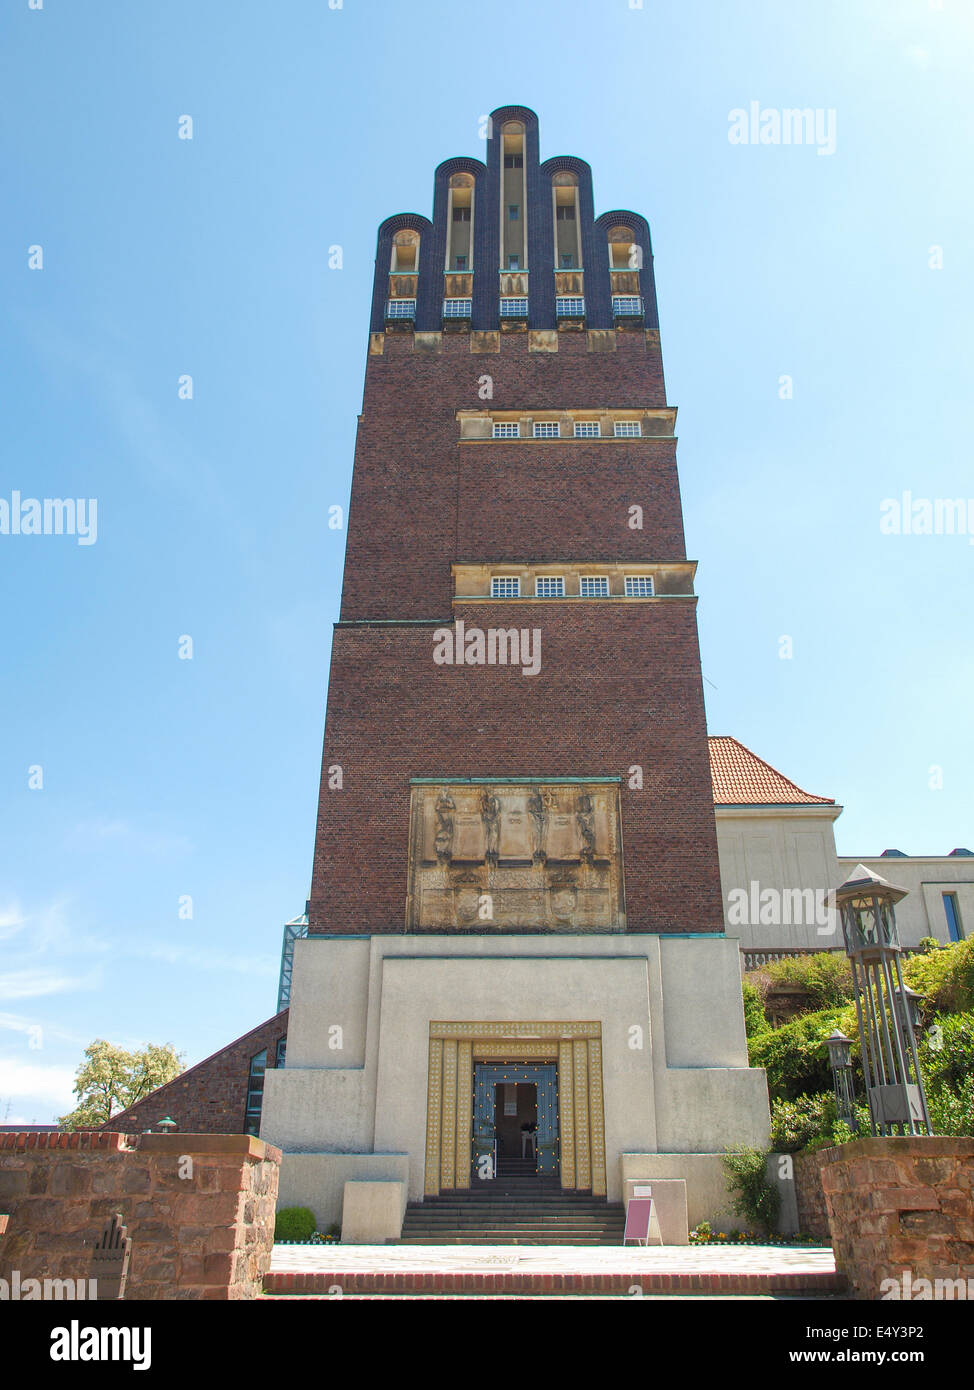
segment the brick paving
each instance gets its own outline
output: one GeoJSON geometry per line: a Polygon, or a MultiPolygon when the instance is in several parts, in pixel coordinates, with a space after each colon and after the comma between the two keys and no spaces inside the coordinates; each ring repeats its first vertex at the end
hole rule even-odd
{"type": "Polygon", "coordinates": [[[836,1273],[832,1249],[817,1247],[652,1247],[314,1246],[275,1246],[265,1289],[266,1293],[314,1296],[339,1292],[352,1296],[393,1294],[490,1296],[649,1295],[752,1297],[784,1296],[827,1297],[842,1293],[846,1282],[836,1273]]]}

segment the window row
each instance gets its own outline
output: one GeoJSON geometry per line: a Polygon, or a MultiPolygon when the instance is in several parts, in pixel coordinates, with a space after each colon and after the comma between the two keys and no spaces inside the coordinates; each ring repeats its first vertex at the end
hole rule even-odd
{"type": "MultiPolygon", "coordinates": [[[[520,433],[520,421],[493,421],[492,437],[496,439],[518,439],[522,437],[520,433]]],[[[637,438],[642,436],[641,421],[613,420],[613,438],[637,438]]],[[[535,421],[533,425],[533,439],[552,439],[561,438],[559,421],[535,421]]],[[[601,438],[601,426],[599,421],[575,421],[573,425],[573,438],[601,438]]]]}
{"type": "MultiPolygon", "coordinates": [[[[413,298],[394,298],[387,301],[386,320],[415,320],[417,300],[413,298]]],[[[630,317],[641,317],[643,313],[643,302],[641,296],[613,296],[613,314],[615,318],[630,317]]],[[[585,301],[583,296],[557,296],[556,301],[556,317],[561,318],[583,318],[585,314],[585,301]]],[[[505,296],[500,299],[500,318],[526,318],[528,314],[528,298],[524,296],[505,296]]],[[[446,298],[443,302],[442,316],[446,319],[469,318],[472,312],[472,300],[468,298],[446,298]]]]}
{"type": "MultiPolygon", "coordinates": [[[[609,576],[594,576],[582,575],[579,580],[579,596],[583,598],[608,598],[610,594],[609,576]]],[[[546,598],[565,598],[565,581],[563,576],[539,575],[535,577],[535,597],[546,598]]],[[[522,597],[520,577],[499,575],[491,578],[491,597],[505,599],[522,597]]],[[[654,597],[654,580],[649,574],[624,577],[624,597],[643,598],[654,597]]]]}

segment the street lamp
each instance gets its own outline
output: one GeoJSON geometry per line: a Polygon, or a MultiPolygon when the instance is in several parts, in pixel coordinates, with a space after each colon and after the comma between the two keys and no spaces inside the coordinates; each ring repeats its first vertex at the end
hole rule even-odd
{"type": "Polygon", "coordinates": [[[906,991],[900,964],[901,950],[897,934],[894,905],[906,895],[906,890],[897,888],[859,863],[834,894],[834,903],[840,912],[845,949],[850,961],[872,1133],[886,1135],[932,1132],[925,1098],[911,1014],[919,1014],[906,991]]]}
{"type": "Polygon", "coordinates": [[[853,1132],[858,1132],[858,1122],[855,1110],[855,1101],[852,1077],[851,1042],[838,1028],[825,1039],[832,1071],[838,1118],[846,1123],[853,1132]]]}

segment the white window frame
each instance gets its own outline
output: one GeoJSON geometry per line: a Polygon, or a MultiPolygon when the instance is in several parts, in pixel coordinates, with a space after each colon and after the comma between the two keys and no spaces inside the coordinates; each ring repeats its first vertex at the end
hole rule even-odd
{"type": "Polygon", "coordinates": [[[642,296],[636,295],[612,295],[613,317],[641,317],[644,313],[643,301],[642,296]],[[635,307],[621,307],[625,305],[635,307]]]}
{"type": "Polygon", "coordinates": [[[528,300],[526,296],[505,296],[500,298],[500,317],[505,318],[514,317],[519,318],[528,316],[528,300]],[[515,308],[511,306],[521,306],[515,308]]]}
{"type": "Polygon", "coordinates": [[[533,425],[533,437],[537,439],[556,439],[560,437],[560,427],[557,421],[536,421],[533,425]]]}
{"type": "Polygon", "coordinates": [[[401,320],[416,319],[416,298],[388,299],[386,306],[386,318],[390,320],[401,320]]]}
{"type": "Polygon", "coordinates": [[[492,438],[497,439],[516,439],[520,438],[520,422],[494,421],[492,428],[492,438]]]}
{"type": "Polygon", "coordinates": [[[631,598],[638,598],[655,597],[655,583],[652,575],[626,575],[624,579],[624,586],[625,596],[631,598]],[[633,590],[648,585],[648,593],[635,592],[633,590]]]}
{"type": "Polygon", "coordinates": [[[573,433],[575,438],[601,438],[601,427],[599,421],[575,421],[573,433]]]}
{"type": "Polygon", "coordinates": [[[584,296],[556,296],[556,317],[585,317],[585,301],[584,296]]]}
{"type": "Polygon", "coordinates": [[[614,437],[619,438],[634,438],[641,437],[641,422],[628,420],[616,420],[614,423],[614,437]]]}
{"type": "Polygon", "coordinates": [[[446,319],[457,319],[470,318],[472,313],[472,300],[468,298],[444,298],[443,303],[442,317],[446,319]]]}
{"type": "Polygon", "coordinates": [[[513,598],[520,597],[520,578],[516,576],[491,576],[491,598],[513,598]],[[498,592],[499,587],[506,586],[513,586],[513,592],[508,593],[498,592]]]}
{"type": "Polygon", "coordinates": [[[579,583],[579,591],[580,597],[589,598],[606,598],[610,596],[610,585],[608,576],[600,575],[581,575],[579,583]],[[600,592],[587,594],[583,592],[586,584],[597,584],[604,587],[600,592]]]}
{"type": "Polygon", "coordinates": [[[565,581],[563,575],[536,575],[535,580],[535,597],[542,598],[565,598],[565,581]],[[542,588],[547,585],[560,586],[559,591],[554,593],[543,593],[542,588]]]}

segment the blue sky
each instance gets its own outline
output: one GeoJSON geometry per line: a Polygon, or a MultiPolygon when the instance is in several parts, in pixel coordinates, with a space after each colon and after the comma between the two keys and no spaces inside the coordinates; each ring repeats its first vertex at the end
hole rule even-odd
{"type": "Polygon", "coordinates": [[[0,496],[98,498],[98,537],[0,535],[4,633],[0,688],[0,1122],[47,1122],[68,1108],[81,1049],[98,1035],[128,1046],[172,1041],[193,1063],[274,1012],[282,922],[302,910],[309,884],[331,631],[338,609],[345,532],[327,528],[328,506],[347,503],[362,387],[376,224],[398,210],[430,211],[433,167],[454,154],[481,154],[480,117],[504,103],[528,104],[540,115],[542,156],[576,153],[593,164],[597,211],[631,206],[652,224],[668,396],[679,408],[679,457],[689,553],[698,560],[699,615],[710,732],[735,735],[809,790],[840,800],[839,853],[943,853],[974,841],[970,712],[973,548],[967,535],[882,535],[884,498],[974,498],[970,429],[973,15],[968,0],[787,0],[568,0],[501,6],[323,0],[43,0],[9,0],[0,19],[5,205],[0,234],[4,305],[0,496]],[[835,110],[836,147],[731,144],[728,112],[750,105],[835,110]],[[193,400],[178,399],[181,375],[193,376],[193,400]],[[182,115],[193,116],[193,140],[177,138],[182,115]],[[43,269],[28,268],[30,246],[43,247],[43,269]],[[178,658],[181,636],[193,637],[193,660],[178,658]]]}

